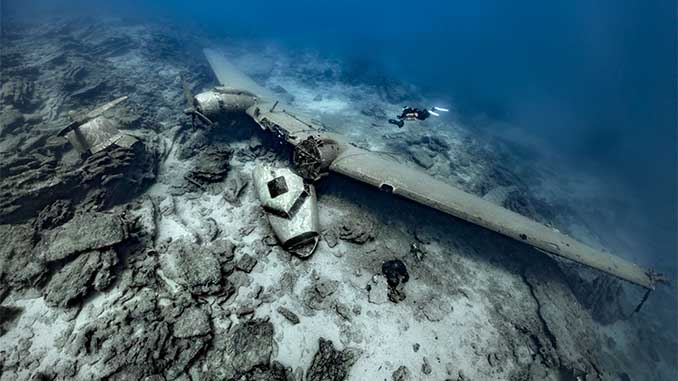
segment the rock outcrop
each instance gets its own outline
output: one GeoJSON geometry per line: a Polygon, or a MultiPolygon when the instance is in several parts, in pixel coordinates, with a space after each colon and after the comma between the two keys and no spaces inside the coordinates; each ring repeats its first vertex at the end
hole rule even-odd
{"type": "Polygon", "coordinates": [[[306,377],[306,381],[342,381],[347,379],[351,368],[358,359],[361,353],[357,350],[353,349],[345,349],[341,351],[336,350],[332,342],[323,338],[319,338],[319,347],[307,372],[306,377]]]}
{"type": "Polygon", "coordinates": [[[218,243],[210,247],[206,247],[183,240],[178,240],[171,243],[166,252],[161,255],[160,259],[161,267],[165,275],[194,295],[209,295],[217,294],[229,296],[236,290],[227,277],[233,270],[232,262],[233,258],[232,247],[225,248],[218,243]]]}
{"type": "Polygon", "coordinates": [[[108,250],[104,251],[95,251],[81,254],[74,260],[66,264],[52,276],[45,289],[45,301],[50,305],[58,307],[67,307],[83,297],[92,290],[101,291],[110,286],[114,276],[113,268],[118,262],[117,253],[113,250],[108,250]]]}
{"type": "Polygon", "coordinates": [[[118,147],[103,151],[89,157],[81,164],[65,164],[59,160],[63,146],[47,146],[27,154],[0,154],[0,223],[18,223],[37,216],[41,210],[61,199],[68,199],[75,203],[84,202],[87,209],[102,210],[130,200],[137,195],[155,178],[157,157],[155,148],[139,142],[129,149],[118,147]]]}

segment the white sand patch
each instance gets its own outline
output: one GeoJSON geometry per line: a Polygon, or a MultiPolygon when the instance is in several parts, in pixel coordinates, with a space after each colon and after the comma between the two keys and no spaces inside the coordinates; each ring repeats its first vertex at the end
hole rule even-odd
{"type": "MultiPolygon", "coordinates": [[[[50,308],[45,303],[43,297],[29,299],[10,300],[8,304],[22,309],[14,328],[0,337],[0,350],[11,352],[15,350],[16,346],[22,339],[30,341],[30,346],[28,350],[29,356],[34,361],[39,361],[39,365],[32,371],[25,370],[17,376],[27,378],[36,371],[44,371],[53,369],[57,362],[71,357],[57,348],[56,340],[69,331],[70,324],[65,320],[61,311],[50,308]]],[[[0,372],[0,380],[6,380],[0,372]]]]}

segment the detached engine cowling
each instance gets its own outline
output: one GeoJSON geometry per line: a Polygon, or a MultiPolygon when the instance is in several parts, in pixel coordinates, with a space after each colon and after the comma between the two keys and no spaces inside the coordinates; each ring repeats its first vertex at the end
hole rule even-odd
{"type": "Polygon", "coordinates": [[[314,252],[319,240],[319,230],[317,200],[315,190],[312,185],[304,183],[303,178],[297,175],[288,168],[275,168],[264,166],[259,166],[254,170],[253,175],[254,184],[260,201],[276,236],[285,249],[302,258],[308,257],[314,252]]]}
{"type": "Polygon", "coordinates": [[[216,118],[224,114],[240,112],[243,112],[253,105],[257,102],[257,97],[249,91],[225,87],[217,87],[211,90],[197,94],[194,98],[194,108],[208,118],[216,118]]]}

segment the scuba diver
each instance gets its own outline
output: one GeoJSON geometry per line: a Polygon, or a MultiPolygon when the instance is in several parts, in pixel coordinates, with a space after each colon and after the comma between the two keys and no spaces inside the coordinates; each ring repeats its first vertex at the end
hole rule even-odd
{"type": "Polygon", "coordinates": [[[389,119],[388,122],[402,128],[404,125],[405,120],[411,121],[414,120],[426,120],[430,115],[439,116],[441,115],[437,112],[448,112],[449,110],[444,108],[438,107],[433,107],[429,110],[430,109],[420,109],[404,106],[402,111],[400,115],[397,116],[397,120],[395,119],[389,119]]]}

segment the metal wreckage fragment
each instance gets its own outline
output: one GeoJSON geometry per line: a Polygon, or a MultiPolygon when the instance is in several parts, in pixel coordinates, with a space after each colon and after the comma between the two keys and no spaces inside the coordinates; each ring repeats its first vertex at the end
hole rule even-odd
{"type": "Polygon", "coordinates": [[[115,122],[103,115],[107,111],[128,99],[128,96],[123,96],[99,107],[85,114],[79,114],[69,113],[72,122],[58,133],[58,135],[66,138],[80,154],[91,155],[104,150],[113,145],[128,148],[135,144],[138,140],[137,138],[120,132],[115,122]]]}
{"type": "MultiPolygon", "coordinates": [[[[383,191],[409,199],[527,244],[542,252],[570,260],[588,266],[652,291],[660,283],[668,283],[666,278],[651,269],[644,268],[621,258],[591,247],[556,230],[478,197],[460,190],[411,167],[353,145],[342,136],[325,131],[321,125],[291,110],[289,106],[281,104],[270,91],[260,86],[236,68],[215,50],[205,49],[204,53],[218,80],[224,86],[196,95],[192,101],[194,109],[207,118],[213,118],[225,113],[246,113],[264,130],[271,133],[281,141],[294,147],[293,161],[296,166],[296,172],[308,182],[313,182],[332,171],[374,186],[383,191]]],[[[281,178],[297,187],[296,194],[301,190],[300,182],[291,171],[257,169],[254,175],[261,201],[265,208],[278,239],[284,244],[290,240],[290,231],[280,226],[291,226],[293,219],[283,222],[282,217],[271,212],[281,207],[266,187],[276,178],[281,178]]]]}
{"type": "Polygon", "coordinates": [[[310,184],[305,183],[303,178],[288,168],[274,168],[266,166],[259,166],[253,172],[253,177],[255,188],[262,206],[267,215],[270,224],[275,234],[285,249],[303,258],[310,256],[316,249],[319,239],[319,226],[317,201],[314,186],[310,184]]]}

